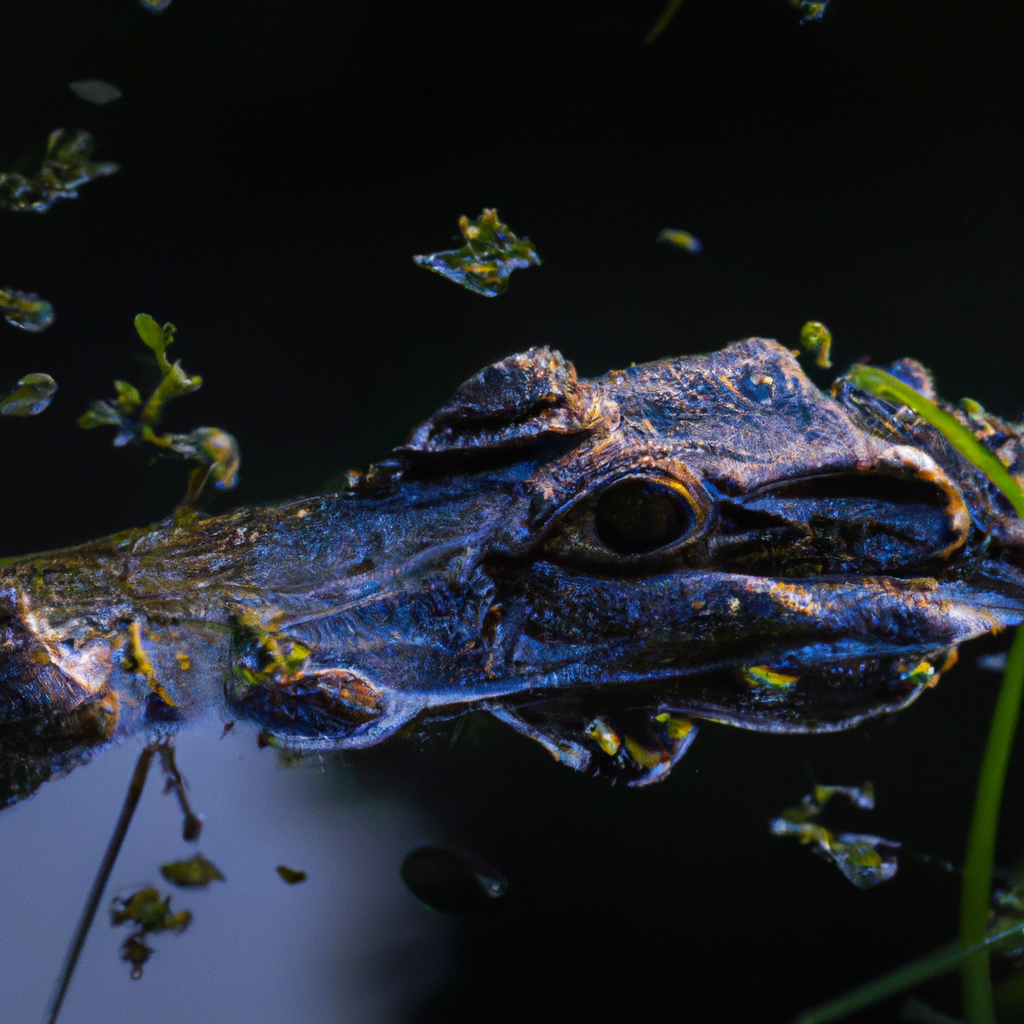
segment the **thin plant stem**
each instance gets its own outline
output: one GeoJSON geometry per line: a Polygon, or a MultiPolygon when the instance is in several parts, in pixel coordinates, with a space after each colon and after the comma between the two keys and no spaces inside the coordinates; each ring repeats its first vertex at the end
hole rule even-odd
{"type": "Polygon", "coordinates": [[[176,795],[184,817],[183,830],[183,839],[190,842],[198,841],[203,825],[203,819],[201,815],[196,814],[191,807],[187,797],[185,782],[176,764],[174,749],[169,740],[160,747],[160,757],[165,776],[165,793],[173,791],[176,795]]]}
{"type": "Polygon", "coordinates": [[[996,949],[1018,947],[1024,934],[1024,924],[1019,924],[987,937],[983,941],[966,948],[954,941],[888,974],[884,975],[829,1001],[803,1012],[794,1020],[793,1024],[827,1024],[844,1018],[960,967],[966,959],[978,954],[986,955],[996,949]]]}
{"type": "MultiPolygon", "coordinates": [[[[999,814],[1006,773],[1019,715],[1024,683],[1024,627],[1018,629],[1008,657],[983,759],[965,857],[961,905],[961,946],[967,948],[983,939],[990,912],[992,872],[999,814]]],[[[967,959],[961,968],[965,1024],[994,1024],[995,1020],[987,953],[981,952],[967,959]]]]}
{"type": "Polygon", "coordinates": [[[681,7],[683,0],[667,0],[669,1],[656,22],[649,32],[644,41],[644,45],[650,45],[654,43],[665,30],[674,18],[679,8],[681,7]]]}
{"type": "Polygon", "coordinates": [[[45,1024],[55,1024],[77,963],[105,888],[144,788],[151,762],[158,746],[148,745],[141,753],[136,764],[119,817],[85,905],[55,988],[45,1024]]]}

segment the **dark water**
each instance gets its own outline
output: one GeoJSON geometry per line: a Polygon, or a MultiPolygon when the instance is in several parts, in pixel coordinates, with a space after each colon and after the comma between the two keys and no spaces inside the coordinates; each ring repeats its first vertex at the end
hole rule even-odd
{"type": "MultiPolygon", "coordinates": [[[[58,126],[88,129],[123,170],[42,216],[3,216],[1,284],[38,292],[56,305],[56,325],[33,338],[0,323],[2,383],[33,370],[52,373],[62,390],[40,420],[0,423],[2,554],[54,547],[163,517],[182,495],[183,473],[76,431],[73,419],[117,377],[139,378],[131,319],[141,309],[178,324],[177,356],[208,383],[176,409],[171,427],[215,423],[237,434],[244,456],[239,504],[317,492],[340,472],[382,454],[482,364],[537,343],[557,346],[586,374],[755,334],[793,341],[805,319],[823,319],[836,334],[836,362],[915,355],[933,368],[947,396],[969,395],[1007,416],[1021,413],[1021,8],[1014,2],[833,3],[821,23],[802,27],[784,0],[690,0],[655,48],[639,46],[661,3],[384,5],[177,0],[158,18],[128,0],[40,4],[8,0],[2,16],[0,167],[11,167],[58,126]],[[546,265],[516,276],[498,301],[465,293],[413,266],[409,255],[447,246],[459,215],[489,205],[537,243],[546,265]],[[66,83],[91,76],[115,82],[125,97],[103,108],[77,100],[66,83]],[[699,257],[653,244],[663,226],[691,230],[705,245],[699,257]]],[[[121,935],[99,920],[66,1005],[65,1021],[611,1021],[625,1018],[785,1022],[798,1010],[946,941],[957,927],[957,879],[907,862],[892,882],[865,894],[797,844],[768,836],[767,821],[818,782],[877,785],[878,810],[850,812],[845,823],[956,861],[961,855],[978,760],[999,677],[975,672],[973,659],[1000,639],[966,648],[961,666],[908,713],[841,736],[783,739],[707,725],[668,782],[638,793],[579,778],[500,726],[484,722],[349,757],[284,769],[240,727],[220,741],[217,721],[181,739],[178,759],[208,826],[200,847],[229,878],[212,891],[175,897],[197,915],[187,934],[162,937],[140,983],[117,958],[121,935]],[[509,892],[478,917],[456,922],[427,912],[401,886],[399,863],[420,841],[475,851],[509,877],[509,892]],[[288,888],[273,871],[279,862],[308,872],[308,882],[288,888]]],[[[110,752],[0,818],[0,1022],[37,1020],[120,803],[136,750],[110,752]]],[[[151,786],[111,881],[116,892],[158,882],[157,864],[187,853],[173,801],[151,786]]],[[[1024,794],[1015,760],[1004,809],[999,861],[1010,865],[1024,854],[1024,794]]],[[[897,1020],[898,1003],[861,1019],[897,1020]]]]}

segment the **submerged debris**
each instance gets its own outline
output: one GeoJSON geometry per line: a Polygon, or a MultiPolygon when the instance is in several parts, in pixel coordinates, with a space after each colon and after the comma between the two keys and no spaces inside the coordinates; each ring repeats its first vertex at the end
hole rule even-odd
{"type": "Polygon", "coordinates": [[[240,459],[239,447],[233,436],[219,428],[201,427],[185,434],[157,434],[154,428],[158,425],[165,406],[170,400],[196,391],[202,384],[202,377],[186,375],[179,361],[170,363],[164,352],[173,341],[176,328],[170,322],[161,326],[146,313],[135,317],[136,330],[144,344],[153,351],[163,378],[145,402],[136,386],[124,381],[114,381],[117,398],[93,402],[77,422],[84,430],[107,425],[119,428],[114,440],[115,447],[133,443],[149,443],[167,452],[201,463],[191,476],[186,505],[194,504],[207,479],[212,479],[217,489],[232,489],[237,482],[240,459]]]}
{"type": "Polygon", "coordinates": [[[122,945],[122,959],[132,965],[131,977],[136,980],[142,977],[143,967],[154,951],[145,941],[149,934],[167,931],[183,932],[191,923],[192,915],[189,911],[170,912],[170,894],[161,900],[156,888],[145,888],[124,899],[114,898],[111,908],[111,919],[114,926],[131,922],[137,926],[122,945]]]}
{"type": "Polygon", "coordinates": [[[225,877],[214,864],[201,854],[197,854],[187,859],[168,863],[160,866],[160,871],[163,877],[169,882],[183,888],[200,888],[208,886],[214,880],[225,881],[225,877]]]}
{"type": "Polygon", "coordinates": [[[292,885],[307,881],[307,874],[305,871],[292,869],[282,864],[277,866],[275,870],[278,874],[287,884],[292,885]]]}
{"type": "Polygon", "coordinates": [[[400,870],[401,878],[412,894],[426,907],[441,913],[456,915],[469,915],[480,911],[491,901],[500,897],[507,891],[508,882],[504,874],[472,854],[426,845],[416,847],[404,858],[400,870]]]}
{"type": "Polygon", "coordinates": [[[975,662],[976,667],[982,671],[1001,673],[1005,671],[1007,659],[1007,652],[979,655],[975,662]]]}
{"type": "Polygon", "coordinates": [[[656,241],[660,243],[669,244],[695,254],[699,253],[702,248],[701,242],[693,235],[683,230],[664,228],[658,234],[656,241]]]}
{"type": "Polygon", "coordinates": [[[514,270],[540,265],[540,258],[534,245],[526,238],[519,238],[498,218],[496,209],[485,209],[477,220],[471,222],[464,216],[460,218],[459,225],[466,242],[462,248],[425,255],[413,255],[413,260],[419,265],[438,273],[470,290],[489,297],[495,297],[506,292],[509,277],[514,270]]]}
{"type": "Polygon", "coordinates": [[[0,313],[8,323],[31,333],[38,333],[51,325],[54,319],[53,307],[48,301],[40,299],[38,295],[14,290],[0,290],[0,313]]]}
{"type": "Polygon", "coordinates": [[[837,834],[817,823],[816,819],[833,796],[843,794],[854,806],[871,810],[874,806],[874,790],[869,781],[861,787],[816,786],[813,793],[803,797],[800,806],[785,810],[781,817],[771,820],[770,827],[773,834],[794,836],[804,844],[816,844],[815,851],[833,862],[857,888],[870,888],[893,877],[898,867],[896,853],[901,844],[875,835],[848,833],[837,834]]]}
{"type": "Polygon", "coordinates": [[[117,164],[92,162],[94,139],[86,131],[70,132],[64,129],[57,129],[49,135],[45,156],[38,173],[30,178],[16,172],[0,173],[0,210],[46,212],[57,200],[77,197],[77,188],[90,181],[114,173],[119,169],[117,164]]]}
{"type": "Polygon", "coordinates": [[[46,409],[57,389],[57,385],[53,378],[43,373],[31,373],[20,379],[17,383],[15,390],[0,400],[0,415],[25,417],[39,414],[46,409]]]}
{"type": "Polygon", "coordinates": [[[822,322],[811,321],[804,323],[800,333],[800,342],[805,350],[816,355],[816,365],[825,368],[831,368],[830,352],[832,341],[832,334],[822,322]]]}
{"type": "Polygon", "coordinates": [[[114,85],[103,80],[93,78],[69,82],[69,87],[79,99],[98,105],[104,105],[122,97],[123,93],[114,85]]]}

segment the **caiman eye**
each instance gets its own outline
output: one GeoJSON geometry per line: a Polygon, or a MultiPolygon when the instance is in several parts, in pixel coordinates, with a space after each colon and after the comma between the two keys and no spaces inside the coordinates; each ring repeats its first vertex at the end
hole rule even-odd
{"type": "Polygon", "coordinates": [[[651,571],[680,554],[681,548],[700,535],[716,520],[712,496],[699,480],[686,481],[679,478],[682,471],[677,468],[672,474],[651,472],[644,475],[623,476],[596,486],[563,509],[544,541],[543,547],[548,560],[584,566],[603,566],[612,569],[642,572],[651,571]]]}
{"type": "Polygon", "coordinates": [[[691,532],[696,525],[694,512],[686,500],[674,491],[655,482],[639,479],[626,479],[606,487],[597,497],[594,510],[594,529],[599,540],[608,548],[620,555],[642,555],[665,547],[691,532]]]}

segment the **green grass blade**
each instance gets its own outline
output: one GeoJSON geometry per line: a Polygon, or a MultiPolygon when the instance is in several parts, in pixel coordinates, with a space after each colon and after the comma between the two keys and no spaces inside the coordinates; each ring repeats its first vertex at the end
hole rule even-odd
{"type": "MultiPolygon", "coordinates": [[[[999,813],[1006,774],[1024,691],[1024,628],[1018,628],[1008,659],[991,725],[979,779],[964,865],[961,911],[961,946],[967,947],[977,943],[983,937],[990,913],[992,872],[999,813]]],[[[966,1024],[994,1024],[995,1020],[987,953],[979,953],[965,961],[962,968],[962,982],[966,1024]]]]}
{"type": "Polygon", "coordinates": [[[648,34],[644,41],[644,45],[651,45],[658,39],[672,21],[682,4],[683,0],[669,0],[662,13],[648,34]]]}
{"type": "Polygon", "coordinates": [[[989,478],[1008,499],[1020,517],[1024,519],[1024,491],[993,453],[980,442],[971,431],[949,413],[939,407],[903,381],[881,369],[863,364],[856,364],[847,371],[843,378],[855,386],[885,400],[906,405],[941,432],[951,445],[989,478]]]}
{"type": "Polygon", "coordinates": [[[943,974],[959,968],[970,957],[1019,943],[1024,934],[1024,922],[964,948],[959,942],[950,943],[892,972],[836,998],[804,1012],[794,1019],[793,1024],[824,1024],[841,1019],[943,974]]]}

